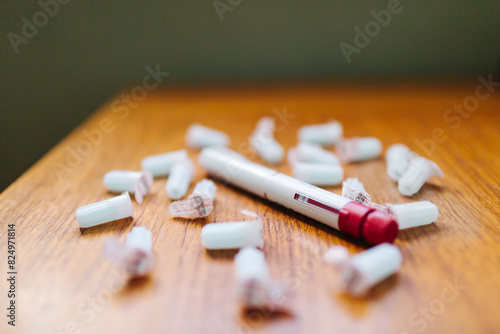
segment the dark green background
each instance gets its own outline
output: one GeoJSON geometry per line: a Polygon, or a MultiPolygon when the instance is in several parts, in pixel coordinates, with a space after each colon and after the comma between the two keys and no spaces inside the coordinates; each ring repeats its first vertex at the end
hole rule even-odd
{"type": "Polygon", "coordinates": [[[353,43],[355,25],[362,28],[372,19],[370,11],[386,8],[388,1],[334,1],[244,0],[220,21],[211,1],[187,1],[73,0],[59,8],[59,13],[51,19],[28,44],[19,46],[19,53],[15,53],[7,38],[9,32],[20,34],[23,15],[30,19],[41,8],[36,1],[2,1],[0,7],[1,30],[0,83],[1,190],[9,184],[99,106],[122,88],[141,80],[146,66],[160,64],[162,69],[171,73],[166,80],[168,84],[209,84],[215,82],[241,82],[366,79],[392,80],[397,79],[441,80],[474,79],[477,75],[497,72],[500,41],[500,0],[483,1],[471,0],[401,1],[403,9],[359,55],[353,55],[351,64],[347,64],[339,47],[340,42],[353,43]]]}

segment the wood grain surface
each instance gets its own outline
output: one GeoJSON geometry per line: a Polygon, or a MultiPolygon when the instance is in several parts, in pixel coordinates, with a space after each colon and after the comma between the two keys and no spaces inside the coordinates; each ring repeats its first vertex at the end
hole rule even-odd
{"type": "MultiPolygon", "coordinates": [[[[483,87],[479,91],[483,100],[475,99],[477,81],[463,84],[370,84],[188,88],[159,88],[149,92],[143,101],[132,100],[127,108],[116,96],[67,137],[0,195],[0,255],[2,277],[7,276],[7,225],[16,224],[16,328],[7,325],[8,318],[3,314],[0,333],[390,333],[499,333],[500,271],[499,205],[500,99],[497,91],[490,93],[483,87]],[[75,216],[77,207],[115,196],[104,189],[101,177],[111,169],[138,170],[145,156],[184,148],[184,133],[189,124],[196,122],[227,132],[231,138],[231,147],[262,163],[248,148],[248,137],[260,116],[275,117],[279,130],[275,137],[288,149],[297,143],[297,129],[302,125],[325,122],[333,118],[343,122],[345,136],[374,136],[380,138],[386,148],[393,143],[402,143],[435,161],[443,170],[445,178],[432,180],[410,199],[402,196],[386,174],[384,158],[344,166],[345,176],[359,178],[376,203],[395,203],[428,200],[439,206],[440,216],[435,223],[428,226],[401,231],[395,243],[402,250],[404,261],[400,272],[380,285],[366,298],[356,299],[333,291],[335,272],[320,259],[331,245],[346,245],[352,254],[364,250],[368,246],[333,229],[237,189],[219,184],[213,213],[205,219],[191,221],[173,218],[168,211],[169,202],[164,189],[166,178],[156,179],[150,196],[140,205],[133,201],[135,217],[86,229],[79,229],[75,216]],[[200,243],[200,229],[207,223],[246,219],[240,209],[252,210],[263,216],[265,252],[272,276],[290,285],[293,295],[289,302],[290,314],[248,313],[242,311],[234,289],[233,262],[234,251],[206,251],[200,243]],[[148,279],[131,280],[101,255],[102,242],[109,237],[124,239],[133,226],[145,226],[153,232],[156,269],[148,279]],[[446,110],[468,103],[461,113],[446,110]],[[86,137],[93,134],[93,143],[86,137]]],[[[2,311],[9,305],[7,278],[1,278],[0,290],[2,311]]],[[[197,166],[194,183],[207,175],[197,166]]],[[[284,163],[275,169],[290,175],[290,167],[284,163]]],[[[340,194],[341,186],[326,188],[340,194]]],[[[190,151],[194,160],[199,152],[190,151]]]]}

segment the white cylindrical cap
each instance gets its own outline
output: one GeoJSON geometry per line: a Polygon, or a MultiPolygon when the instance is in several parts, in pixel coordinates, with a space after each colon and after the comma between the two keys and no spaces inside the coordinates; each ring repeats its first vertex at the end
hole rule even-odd
{"type": "Polygon", "coordinates": [[[262,225],[261,221],[240,221],[238,222],[210,223],[204,226],[201,230],[201,241],[203,246],[208,249],[235,249],[250,246],[263,248],[264,242],[262,232],[262,225]]]}
{"type": "Polygon", "coordinates": [[[245,282],[254,281],[263,282],[270,279],[266,261],[265,257],[263,252],[253,247],[245,247],[240,250],[236,255],[234,260],[235,266],[235,273],[236,277],[239,282],[245,282]]]}
{"type": "Polygon", "coordinates": [[[173,200],[177,200],[181,198],[186,194],[194,174],[194,165],[190,158],[186,158],[175,163],[170,172],[170,174],[166,183],[166,191],[169,198],[173,200]]]}
{"type": "Polygon", "coordinates": [[[103,182],[105,186],[109,191],[116,192],[128,192],[134,194],[137,202],[142,204],[143,197],[148,195],[153,184],[153,177],[151,173],[147,171],[135,171],[117,170],[113,170],[108,172],[104,175],[103,182]]]}
{"type": "Polygon", "coordinates": [[[107,239],[103,245],[103,252],[104,256],[120,266],[132,277],[140,277],[145,275],[153,269],[154,263],[154,256],[152,244],[152,237],[151,232],[144,227],[133,227],[131,231],[127,234],[125,243],[121,244],[117,239],[107,239]]]}
{"type": "Polygon", "coordinates": [[[282,146],[275,140],[274,135],[274,120],[270,117],[262,117],[258,122],[253,134],[250,139],[250,143],[257,153],[262,159],[268,163],[273,164],[278,164],[282,162],[284,157],[284,150],[282,146]]]}
{"type": "Polygon", "coordinates": [[[147,230],[147,228],[143,226],[138,227],[133,227],[131,231],[127,234],[126,238],[125,245],[130,248],[139,249],[145,252],[152,252],[152,236],[151,231],[147,230]]]}
{"type": "Polygon", "coordinates": [[[291,166],[293,167],[295,165],[299,162],[297,153],[297,149],[295,147],[289,149],[287,155],[287,160],[290,165],[291,166]]]}
{"type": "Polygon", "coordinates": [[[251,142],[252,146],[260,157],[266,162],[270,164],[279,164],[283,161],[284,155],[284,149],[273,137],[268,140],[260,141],[259,137],[252,137],[251,142]]]}
{"type": "Polygon", "coordinates": [[[364,137],[360,138],[356,138],[346,139],[342,140],[338,147],[338,151],[340,158],[343,162],[355,162],[368,160],[373,159],[379,157],[382,151],[382,144],[380,140],[374,137],[364,137]]]}
{"type": "Polygon", "coordinates": [[[314,163],[331,164],[339,164],[340,162],[338,158],[335,154],[324,149],[320,145],[304,142],[300,142],[297,146],[296,151],[297,149],[297,157],[299,161],[304,162],[314,163]]]}
{"type": "Polygon", "coordinates": [[[154,177],[159,177],[168,175],[171,169],[176,162],[180,160],[185,159],[188,157],[186,150],[182,149],[183,150],[174,151],[157,155],[149,156],[143,159],[141,163],[142,169],[149,171],[154,177]]]}
{"type": "Polygon", "coordinates": [[[439,211],[436,205],[429,201],[420,201],[418,202],[409,203],[401,204],[388,204],[389,207],[392,214],[394,214],[400,230],[404,229],[409,228],[431,224],[432,222],[436,221],[439,215],[439,211]]]}
{"type": "Polygon", "coordinates": [[[192,148],[199,149],[206,147],[213,146],[228,146],[230,142],[228,135],[221,131],[206,127],[196,123],[189,126],[186,135],[186,142],[187,146],[192,148]]]}
{"type": "Polygon", "coordinates": [[[346,261],[349,257],[349,253],[346,247],[337,245],[329,247],[327,251],[324,255],[324,260],[328,263],[332,265],[337,269],[341,269],[341,267],[346,261]]]}
{"type": "Polygon", "coordinates": [[[330,186],[337,185],[341,183],[343,179],[343,168],[339,165],[313,164],[315,163],[299,163],[301,162],[295,164],[292,168],[292,172],[294,177],[300,180],[314,185],[323,186],[330,186]]]}
{"type": "Polygon", "coordinates": [[[128,217],[133,217],[133,207],[128,192],[126,192],[118,196],[105,200],[91,204],[85,205],[77,209],[76,214],[77,220],[81,228],[86,228],[128,217]]]}
{"type": "Polygon", "coordinates": [[[412,156],[412,153],[408,147],[402,144],[395,144],[390,146],[387,150],[385,155],[387,166],[386,170],[388,175],[393,181],[397,182],[401,177],[405,173],[409,166],[410,157],[412,156]]]}
{"type": "Polygon", "coordinates": [[[351,257],[347,261],[341,272],[342,278],[344,279],[345,287],[353,296],[361,296],[365,294],[375,285],[396,272],[402,266],[402,254],[398,247],[387,243],[383,243],[351,257]]]}
{"type": "Polygon", "coordinates": [[[204,179],[203,180],[197,183],[193,191],[193,194],[197,193],[200,194],[204,194],[208,196],[209,198],[214,199],[214,198],[217,188],[212,180],[204,179]]]}
{"type": "Polygon", "coordinates": [[[272,135],[274,133],[275,127],[275,123],[273,118],[266,116],[261,118],[260,118],[255,128],[254,133],[268,133],[272,135]]]}
{"type": "Polygon", "coordinates": [[[434,176],[444,177],[444,175],[438,166],[432,161],[422,157],[418,156],[411,159],[409,168],[398,181],[398,189],[400,193],[406,196],[411,196],[418,192],[428,179],[434,176]]]}
{"type": "Polygon", "coordinates": [[[132,194],[134,194],[136,190],[136,186],[141,176],[141,172],[139,171],[113,170],[108,172],[104,175],[103,182],[105,186],[109,191],[116,192],[124,192],[126,191],[132,194]]]}
{"type": "Polygon", "coordinates": [[[328,146],[333,146],[342,138],[343,130],[341,123],[334,121],[329,123],[321,124],[304,126],[299,129],[298,135],[299,141],[303,141],[316,144],[328,146]]]}

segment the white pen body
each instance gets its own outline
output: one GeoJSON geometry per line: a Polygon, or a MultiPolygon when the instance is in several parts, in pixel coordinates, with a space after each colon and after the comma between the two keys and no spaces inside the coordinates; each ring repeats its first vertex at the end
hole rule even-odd
{"type": "Polygon", "coordinates": [[[338,230],[338,212],[351,200],[301,181],[247,160],[236,159],[218,149],[204,149],[200,155],[199,160],[200,165],[206,169],[211,174],[231,184],[314,219],[338,230]],[[314,204],[308,203],[307,199],[312,199],[314,204]]]}

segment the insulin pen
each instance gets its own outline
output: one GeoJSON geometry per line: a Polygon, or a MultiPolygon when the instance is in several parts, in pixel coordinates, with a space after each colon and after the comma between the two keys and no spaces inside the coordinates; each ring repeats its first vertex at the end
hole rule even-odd
{"type": "Polygon", "coordinates": [[[398,234],[398,224],[393,218],[383,212],[372,209],[341,196],[288,176],[258,164],[251,162],[241,155],[226,148],[212,148],[203,149],[199,157],[199,163],[210,174],[226,182],[297,212],[364,241],[373,245],[387,242],[392,243],[398,234]]]}

